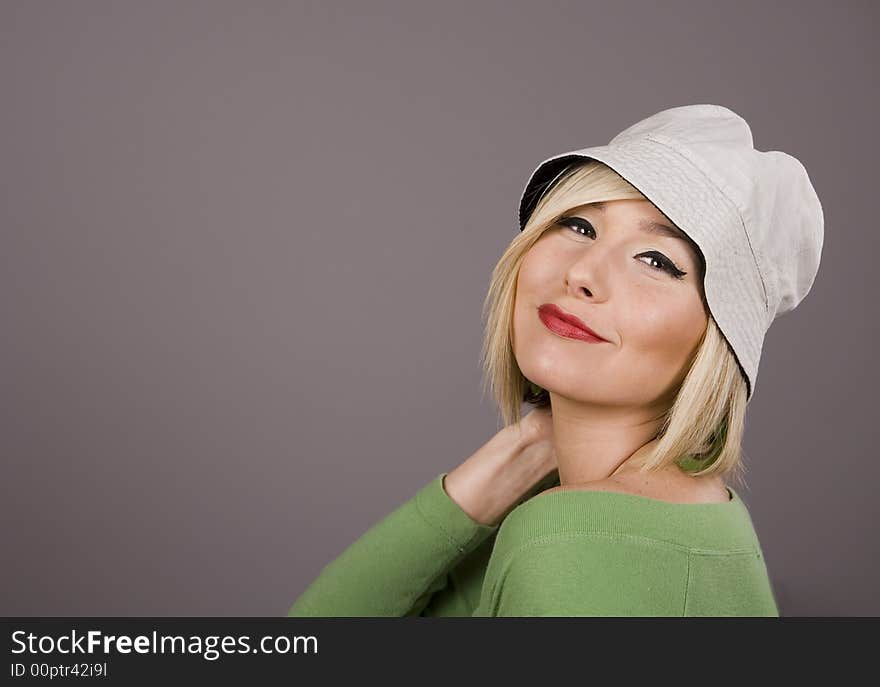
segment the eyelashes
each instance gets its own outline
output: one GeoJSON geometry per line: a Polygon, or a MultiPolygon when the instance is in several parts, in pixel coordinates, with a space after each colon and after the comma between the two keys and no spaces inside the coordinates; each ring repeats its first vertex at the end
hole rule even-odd
{"type": "MultiPolygon", "coordinates": [[[[671,260],[661,253],[657,251],[647,251],[638,255],[638,257],[647,256],[659,263],[660,267],[652,267],[653,269],[666,272],[672,277],[676,279],[681,279],[688,273],[679,269],[671,260]]],[[[561,217],[555,224],[565,227],[572,228],[572,233],[576,233],[580,236],[584,236],[580,230],[590,230],[595,231],[590,222],[576,217],[561,217]]]]}

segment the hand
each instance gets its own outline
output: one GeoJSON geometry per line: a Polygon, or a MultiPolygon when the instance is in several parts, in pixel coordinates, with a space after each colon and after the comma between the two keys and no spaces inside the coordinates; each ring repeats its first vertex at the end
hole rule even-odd
{"type": "Polygon", "coordinates": [[[519,426],[511,425],[501,430],[466,460],[446,475],[443,486],[449,496],[475,521],[485,525],[496,526],[512,509],[541,490],[544,485],[556,478],[557,468],[553,437],[552,412],[547,408],[535,408],[520,420],[519,426]]]}
{"type": "Polygon", "coordinates": [[[556,459],[554,434],[551,408],[536,408],[524,417],[521,423],[526,433],[532,432],[529,445],[524,451],[534,451],[540,456],[544,456],[550,460],[552,464],[550,472],[531,489],[526,492],[517,502],[521,503],[546,490],[559,482],[558,465],[556,459]]]}

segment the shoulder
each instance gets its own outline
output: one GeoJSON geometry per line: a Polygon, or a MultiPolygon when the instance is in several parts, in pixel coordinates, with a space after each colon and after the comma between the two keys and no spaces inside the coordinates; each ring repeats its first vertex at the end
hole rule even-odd
{"type": "Polygon", "coordinates": [[[543,491],[537,495],[543,495],[566,491],[614,491],[622,493],[631,493],[629,489],[622,484],[609,478],[609,479],[600,480],[574,485],[558,485],[543,491]]]}
{"type": "Polygon", "coordinates": [[[650,536],[631,536],[626,528],[608,527],[607,517],[593,518],[588,511],[575,511],[572,518],[556,518],[550,522],[522,522],[514,530],[505,530],[487,568],[480,605],[491,616],[613,616],[680,615],[684,604],[689,562],[687,548],[650,536]]]}
{"type": "Polygon", "coordinates": [[[723,479],[715,477],[696,478],[685,475],[672,477],[661,475],[642,475],[634,472],[576,485],[560,485],[541,492],[538,496],[565,491],[598,491],[629,494],[672,503],[722,503],[731,500],[723,479]]]}

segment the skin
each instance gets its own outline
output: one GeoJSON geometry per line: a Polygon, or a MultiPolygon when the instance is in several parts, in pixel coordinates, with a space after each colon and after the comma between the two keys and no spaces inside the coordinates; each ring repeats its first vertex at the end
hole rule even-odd
{"type": "Polygon", "coordinates": [[[684,502],[726,501],[729,497],[719,476],[693,478],[674,465],[655,474],[639,475],[636,471],[639,462],[653,446],[661,421],[652,419],[672,404],[674,393],[686,373],[708,323],[698,253],[690,241],[644,233],[636,224],[642,219],[673,225],[649,200],[620,200],[606,202],[604,213],[592,204],[575,207],[562,214],[564,218],[577,217],[583,222],[549,227],[523,258],[517,281],[513,328],[513,352],[524,376],[549,391],[554,445],[561,486],[549,491],[585,488],[625,491],[655,498],[684,502]],[[538,306],[551,302],[582,320],[608,342],[589,343],[560,336],[546,328],[538,316],[538,306]],[[663,269],[663,262],[656,252],[667,258],[685,275],[679,280],[663,269]]]}

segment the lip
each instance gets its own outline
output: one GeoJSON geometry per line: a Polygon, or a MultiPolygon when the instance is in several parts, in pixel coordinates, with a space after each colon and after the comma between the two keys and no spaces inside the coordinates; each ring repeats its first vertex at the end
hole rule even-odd
{"type": "Polygon", "coordinates": [[[538,315],[544,325],[553,332],[561,336],[592,343],[608,342],[587,326],[582,320],[551,303],[545,303],[538,308],[538,315]]]}

